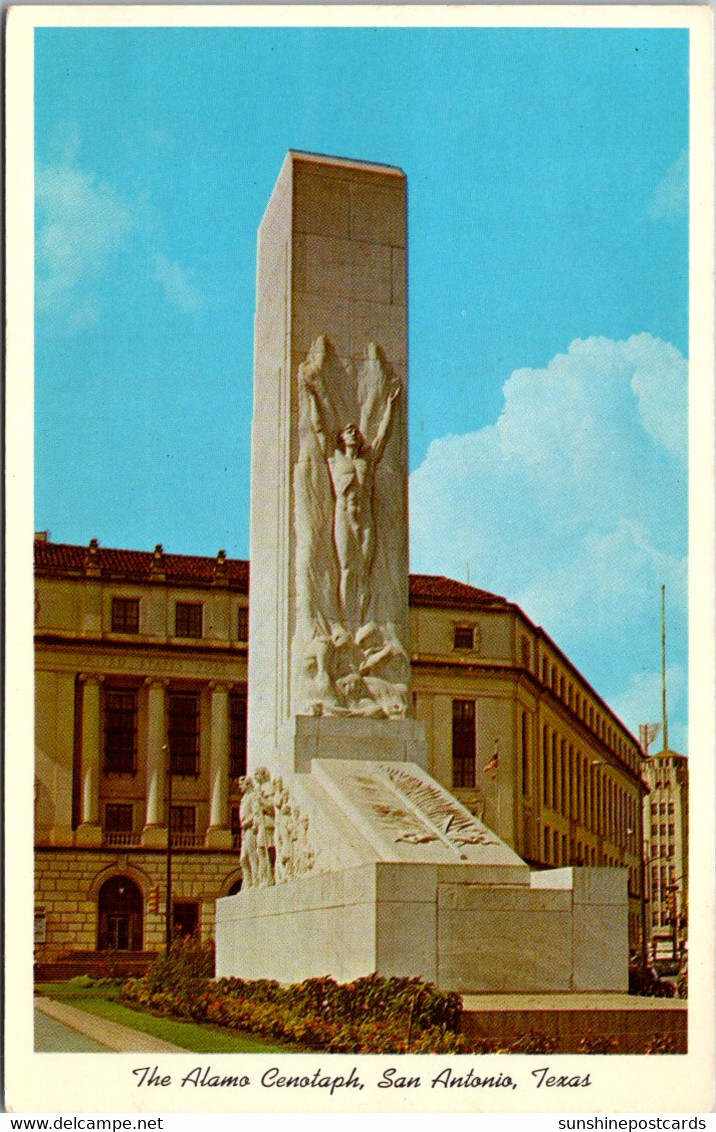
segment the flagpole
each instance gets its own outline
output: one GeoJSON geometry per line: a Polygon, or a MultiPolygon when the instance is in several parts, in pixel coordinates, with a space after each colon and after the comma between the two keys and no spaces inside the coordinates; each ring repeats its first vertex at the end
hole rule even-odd
{"type": "Polygon", "coordinates": [[[668,726],[666,700],[666,641],[665,618],[665,584],[662,584],[661,621],[662,661],[662,720],[663,748],[665,752],[669,749],[668,736],[668,726]]]}

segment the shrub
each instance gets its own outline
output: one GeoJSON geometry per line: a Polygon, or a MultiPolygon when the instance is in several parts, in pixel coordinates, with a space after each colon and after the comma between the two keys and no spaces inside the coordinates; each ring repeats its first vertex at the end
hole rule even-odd
{"type": "Polygon", "coordinates": [[[557,1048],[557,1042],[555,1038],[540,1032],[530,1031],[529,1033],[508,1041],[505,1052],[527,1054],[533,1054],[554,1053],[557,1048]]]}
{"type": "Polygon", "coordinates": [[[330,977],[313,978],[286,987],[273,980],[249,981],[234,977],[211,981],[213,960],[212,949],[192,938],[176,940],[168,955],[155,962],[145,977],[125,981],[121,995],[127,1001],[158,1012],[234,1028],[334,1052],[354,1053],[453,1052],[468,1049],[466,1040],[457,1034],[463,1002],[458,994],[441,992],[418,978],[385,978],[373,974],[342,985],[330,977]]]}
{"type": "Polygon", "coordinates": [[[647,1044],[644,1052],[647,1054],[673,1054],[678,1052],[676,1039],[670,1035],[660,1035],[654,1034],[647,1044]]]}
{"type": "Polygon", "coordinates": [[[194,1020],[201,1020],[205,1013],[214,967],[213,944],[203,942],[193,936],[175,938],[168,953],[153,962],[145,977],[127,981],[125,985],[123,996],[154,1008],[194,1020]]]}
{"type": "Polygon", "coordinates": [[[91,975],[87,974],[82,974],[72,977],[68,982],[68,987],[77,988],[88,988],[93,986],[95,981],[91,975]]]}
{"type": "Polygon", "coordinates": [[[587,1034],[579,1041],[579,1052],[587,1054],[610,1054],[619,1052],[619,1043],[616,1038],[608,1035],[600,1034],[587,1034]]]}

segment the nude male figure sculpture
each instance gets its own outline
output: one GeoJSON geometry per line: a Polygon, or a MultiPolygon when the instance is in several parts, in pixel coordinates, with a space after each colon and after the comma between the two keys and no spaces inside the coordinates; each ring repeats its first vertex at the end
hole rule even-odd
{"type": "Polygon", "coordinates": [[[329,443],[325,421],[325,411],[313,380],[323,364],[320,350],[300,371],[300,381],[309,398],[312,428],[328,468],[335,502],[333,536],[340,574],[339,587],[339,603],[345,623],[354,629],[364,623],[370,596],[370,576],[375,550],[375,517],[373,511],[373,496],[375,473],[389,439],[395,404],[400,394],[400,385],[396,384],[390,391],[384,412],[373,441],[369,445],[355,424],[349,423],[340,430],[334,449],[329,443]]]}

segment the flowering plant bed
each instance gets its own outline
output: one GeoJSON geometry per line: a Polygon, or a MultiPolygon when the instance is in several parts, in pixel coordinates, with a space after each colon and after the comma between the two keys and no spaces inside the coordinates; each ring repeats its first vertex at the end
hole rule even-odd
{"type": "Polygon", "coordinates": [[[459,995],[441,991],[417,978],[384,978],[373,974],[343,985],[330,977],[314,978],[288,987],[271,980],[248,981],[236,978],[213,980],[213,949],[192,938],[174,941],[169,955],[155,962],[145,977],[127,980],[122,990],[122,1001],[167,1015],[247,1031],[267,1037],[300,1044],[311,1049],[340,1053],[469,1052],[474,1043],[457,1033],[463,1004],[459,995]]]}

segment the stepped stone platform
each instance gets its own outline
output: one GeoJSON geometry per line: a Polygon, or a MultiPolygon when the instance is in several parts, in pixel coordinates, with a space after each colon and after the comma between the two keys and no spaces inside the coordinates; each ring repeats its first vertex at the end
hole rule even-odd
{"type": "Polygon", "coordinates": [[[311,772],[275,778],[265,771],[253,795],[265,821],[273,826],[274,870],[246,867],[250,887],[217,903],[217,974],[295,982],[327,974],[345,982],[367,974],[419,976],[443,989],[467,993],[626,992],[628,980],[627,870],[595,868],[567,868],[536,872],[416,763],[369,760],[318,759],[311,762],[311,772]],[[289,820],[302,836],[292,843],[286,835],[289,820]]]}

